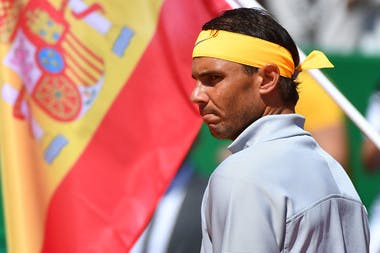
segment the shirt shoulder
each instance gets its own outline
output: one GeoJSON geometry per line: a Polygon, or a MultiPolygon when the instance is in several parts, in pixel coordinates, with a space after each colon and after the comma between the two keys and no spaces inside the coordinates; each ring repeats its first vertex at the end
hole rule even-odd
{"type": "Polygon", "coordinates": [[[337,195],[330,195],[325,198],[320,200],[296,215],[287,220],[286,225],[286,233],[284,241],[284,252],[299,252],[307,249],[307,252],[345,252],[349,253],[360,252],[368,252],[369,238],[369,229],[367,219],[367,212],[361,202],[356,200],[337,195]]]}
{"type": "Polygon", "coordinates": [[[342,167],[330,156],[318,146],[312,137],[308,136],[299,136],[290,138],[278,139],[267,142],[259,143],[253,147],[249,147],[230,156],[217,167],[210,179],[211,185],[217,185],[222,184],[224,188],[219,191],[243,190],[248,187],[265,195],[269,198],[286,200],[288,205],[288,217],[330,195],[342,195],[360,202],[360,199],[355,190],[349,178],[342,167]],[[239,186],[244,184],[245,188],[239,186]]]}

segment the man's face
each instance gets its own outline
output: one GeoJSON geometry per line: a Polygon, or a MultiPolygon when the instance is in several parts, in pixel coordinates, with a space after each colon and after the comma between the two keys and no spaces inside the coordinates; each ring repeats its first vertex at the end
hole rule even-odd
{"type": "Polygon", "coordinates": [[[191,101],[199,106],[199,111],[204,121],[208,126],[211,133],[215,138],[229,139],[233,140],[249,125],[263,114],[265,107],[261,99],[258,91],[261,80],[260,76],[256,73],[251,75],[246,72],[241,64],[236,63],[225,60],[208,57],[193,58],[192,67],[192,77],[196,80],[196,84],[191,96],[191,101]]]}

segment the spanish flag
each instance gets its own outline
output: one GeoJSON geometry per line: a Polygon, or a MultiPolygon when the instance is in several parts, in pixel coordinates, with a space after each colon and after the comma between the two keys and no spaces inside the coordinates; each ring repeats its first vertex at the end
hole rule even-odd
{"type": "Polygon", "coordinates": [[[181,164],[199,129],[201,122],[196,109],[188,99],[194,83],[191,79],[191,51],[197,35],[203,23],[231,6],[222,0],[0,0],[0,127],[2,180],[8,252],[19,253],[128,252],[148,222],[158,201],[181,164]]]}

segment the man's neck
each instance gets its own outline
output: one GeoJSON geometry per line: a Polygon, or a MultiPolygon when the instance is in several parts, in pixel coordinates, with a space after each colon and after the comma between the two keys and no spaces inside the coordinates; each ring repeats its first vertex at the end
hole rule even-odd
{"type": "Polygon", "coordinates": [[[289,107],[283,106],[285,107],[266,107],[263,113],[263,116],[269,115],[284,114],[291,114],[295,113],[294,107],[289,107]]]}

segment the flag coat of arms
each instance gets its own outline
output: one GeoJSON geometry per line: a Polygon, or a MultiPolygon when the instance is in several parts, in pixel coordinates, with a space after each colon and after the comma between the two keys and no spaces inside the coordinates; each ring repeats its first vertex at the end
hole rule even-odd
{"type": "Polygon", "coordinates": [[[0,130],[2,175],[8,252],[26,253],[43,252],[128,252],[148,222],[158,201],[181,164],[197,133],[201,122],[196,109],[188,99],[194,83],[191,78],[191,51],[197,35],[203,23],[231,6],[227,2],[220,0],[145,0],[141,1],[117,0],[0,0],[0,130]]]}

